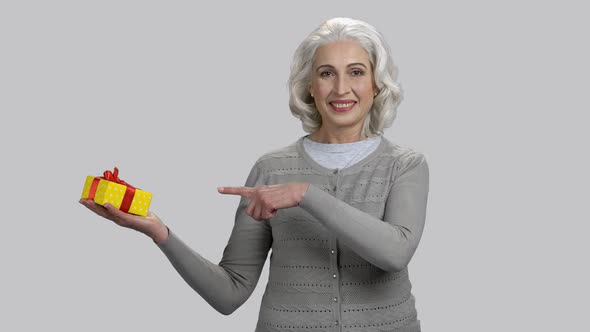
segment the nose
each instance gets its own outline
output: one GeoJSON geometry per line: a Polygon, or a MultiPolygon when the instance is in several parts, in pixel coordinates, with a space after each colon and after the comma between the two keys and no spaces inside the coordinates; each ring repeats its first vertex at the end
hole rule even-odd
{"type": "Polygon", "coordinates": [[[350,85],[346,76],[344,75],[339,75],[335,83],[334,90],[335,94],[336,93],[339,95],[343,95],[347,94],[350,90],[350,85]]]}

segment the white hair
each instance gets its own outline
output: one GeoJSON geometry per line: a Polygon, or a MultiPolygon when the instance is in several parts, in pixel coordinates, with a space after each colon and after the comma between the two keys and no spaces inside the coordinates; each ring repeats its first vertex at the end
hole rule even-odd
{"type": "Polygon", "coordinates": [[[312,65],[317,49],[326,44],[342,40],[355,40],[368,53],[370,62],[373,70],[374,80],[379,92],[375,98],[372,106],[365,119],[361,135],[363,139],[383,134],[383,129],[391,126],[396,116],[398,106],[402,99],[402,91],[400,85],[395,81],[397,76],[397,69],[392,60],[390,49],[383,37],[375,28],[365,22],[348,18],[333,18],[324,22],[307,37],[303,41],[295,51],[288,82],[289,96],[289,106],[292,114],[302,121],[303,131],[313,133],[321,127],[322,119],[309,92],[312,76],[312,65]]]}

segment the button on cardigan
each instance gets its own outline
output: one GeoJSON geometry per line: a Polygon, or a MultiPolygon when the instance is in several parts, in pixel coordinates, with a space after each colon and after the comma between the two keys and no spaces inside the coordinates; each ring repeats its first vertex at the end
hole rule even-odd
{"type": "Polygon", "coordinates": [[[249,298],[257,284],[268,254],[271,249],[269,277],[261,303],[256,332],[277,331],[412,332],[421,330],[411,289],[407,266],[418,245],[425,222],[429,182],[429,169],[424,155],[411,149],[398,146],[384,137],[376,150],[352,166],[340,170],[323,167],[314,161],[305,151],[302,137],[291,145],[265,154],[256,161],[245,183],[247,187],[292,182],[311,183],[299,206],[278,210],[275,216],[267,220],[257,221],[244,212],[250,200],[241,197],[235,216],[235,223],[219,264],[214,264],[190,248],[170,229],[168,239],[158,245],[184,280],[214,308],[223,314],[231,314],[249,298]]]}

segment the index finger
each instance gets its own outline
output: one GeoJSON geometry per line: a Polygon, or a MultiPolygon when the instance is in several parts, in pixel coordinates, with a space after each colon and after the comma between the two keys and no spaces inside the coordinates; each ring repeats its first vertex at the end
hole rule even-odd
{"type": "Polygon", "coordinates": [[[253,191],[253,188],[245,187],[219,187],[218,190],[221,193],[225,194],[240,195],[247,198],[250,198],[253,191]]]}

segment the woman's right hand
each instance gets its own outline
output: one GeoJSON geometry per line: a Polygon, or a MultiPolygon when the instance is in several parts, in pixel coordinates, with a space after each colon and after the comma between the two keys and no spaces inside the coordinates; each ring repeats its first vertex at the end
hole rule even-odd
{"type": "Polygon", "coordinates": [[[168,238],[168,229],[154,213],[148,212],[148,216],[139,216],[123,212],[108,203],[103,206],[96,204],[92,199],[80,199],[79,202],[98,215],[112,221],[120,226],[132,229],[142,233],[150,237],[157,245],[168,238]]]}

